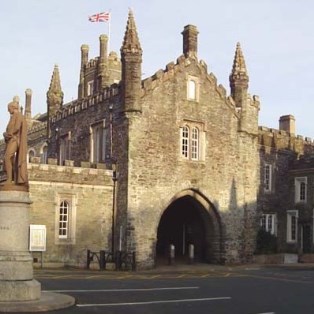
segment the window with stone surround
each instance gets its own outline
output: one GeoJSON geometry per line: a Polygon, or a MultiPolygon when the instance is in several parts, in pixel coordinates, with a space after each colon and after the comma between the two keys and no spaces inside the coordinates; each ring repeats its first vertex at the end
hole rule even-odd
{"type": "Polygon", "coordinates": [[[92,95],[94,92],[94,81],[92,80],[93,81],[89,81],[87,84],[87,96],[92,95]]]}
{"type": "Polygon", "coordinates": [[[55,225],[55,244],[75,244],[76,214],[76,195],[68,194],[56,194],[55,225]]]}
{"type": "Polygon", "coordinates": [[[297,242],[298,224],[298,210],[288,210],[287,213],[287,242],[290,243],[295,243],[297,242]]]}
{"type": "Polygon", "coordinates": [[[69,230],[69,205],[67,201],[62,201],[60,205],[59,212],[59,238],[64,238],[65,240],[68,236],[69,230]]]}
{"type": "Polygon", "coordinates": [[[263,214],[260,221],[261,228],[266,231],[274,235],[276,235],[277,231],[276,225],[277,223],[276,214],[263,214]]]}
{"type": "Polygon", "coordinates": [[[71,132],[69,132],[65,134],[60,136],[59,141],[59,163],[60,165],[64,165],[65,160],[70,160],[71,158],[71,132]]]}
{"type": "Polygon", "coordinates": [[[195,101],[198,102],[199,100],[199,79],[196,77],[191,76],[189,75],[187,79],[187,99],[191,101],[195,101]]]}
{"type": "Polygon", "coordinates": [[[202,123],[199,123],[190,121],[185,123],[180,129],[180,156],[184,159],[191,160],[195,161],[204,159],[204,151],[205,135],[203,129],[204,128],[202,123]]]}
{"type": "Polygon", "coordinates": [[[270,192],[272,191],[272,165],[268,163],[266,163],[264,167],[264,191],[269,193],[270,192]]]}
{"type": "Polygon", "coordinates": [[[101,120],[101,121],[91,125],[90,130],[90,141],[91,145],[90,149],[91,151],[90,160],[92,163],[96,163],[105,162],[106,156],[106,144],[107,130],[105,122],[105,120],[101,120]]]}
{"type": "Polygon", "coordinates": [[[295,203],[306,203],[307,201],[307,177],[296,177],[295,180],[295,203]]]}

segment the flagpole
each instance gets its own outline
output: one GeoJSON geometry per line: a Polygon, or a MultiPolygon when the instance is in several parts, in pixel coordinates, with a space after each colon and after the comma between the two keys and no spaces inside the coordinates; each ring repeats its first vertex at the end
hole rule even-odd
{"type": "Polygon", "coordinates": [[[109,12],[108,30],[108,49],[107,53],[109,56],[110,52],[110,45],[111,29],[111,9],[109,12]]]}

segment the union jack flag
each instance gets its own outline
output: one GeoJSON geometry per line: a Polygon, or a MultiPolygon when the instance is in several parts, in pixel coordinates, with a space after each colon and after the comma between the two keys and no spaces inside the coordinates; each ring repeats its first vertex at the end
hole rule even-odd
{"type": "Polygon", "coordinates": [[[109,21],[110,17],[110,13],[108,12],[101,12],[103,13],[99,13],[89,16],[89,18],[88,18],[90,22],[105,22],[109,21]]]}

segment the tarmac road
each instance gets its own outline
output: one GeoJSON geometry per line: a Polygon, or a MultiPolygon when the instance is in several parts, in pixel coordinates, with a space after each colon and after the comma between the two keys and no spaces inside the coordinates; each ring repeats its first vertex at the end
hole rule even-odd
{"type": "Polygon", "coordinates": [[[84,313],[137,314],[164,313],[183,314],[198,313],[267,314],[273,313],[292,314],[314,314],[314,267],[284,267],[263,267],[256,265],[236,267],[228,267],[205,265],[195,265],[197,266],[165,267],[151,271],[141,272],[88,271],[84,270],[35,270],[35,276],[42,284],[42,289],[71,295],[76,298],[76,305],[70,308],[49,313],[84,313]]]}

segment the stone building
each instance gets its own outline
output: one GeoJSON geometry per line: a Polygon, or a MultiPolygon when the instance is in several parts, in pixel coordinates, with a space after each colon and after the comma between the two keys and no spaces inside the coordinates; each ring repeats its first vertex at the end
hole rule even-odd
{"type": "MultiPolygon", "coordinates": [[[[249,78],[240,44],[236,48],[230,76],[230,96],[222,85],[218,85],[214,73],[208,73],[206,62],[198,59],[198,29],[192,25],[184,26],[182,55],[147,79],[142,78],[142,50],[133,14],[130,11],[120,52],[121,58],[115,53],[107,53],[107,36],[100,35],[100,57],[88,60],[88,45],[81,46],[81,64],[77,99],[64,105],[59,69],[55,66],[47,96],[47,114],[31,117],[31,90],[26,91],[25,112],[29,125],[29,154],[30,190],[33,201],[31,217],[32,223],[45,224],[49,229],[48,246],[44,261],[82,265],[88,248],[110,250],[136,251],[137,267],[150,268],[165,258],[170,244],[174,244],[177,258],[186,259],[189,248],[193,243],[196,260],[211,263],[242,263],[251,261],[255,250],[256,235],[261,223],[263,228],[270,232],[276,233],[280,250],[298,250],[299,245],[286,242],[287,226],[292,224],[294,204],[288,197],[294,187],[292,182],[304,182],[294,178],[304,177],[304,168],[297,166],[300,156],[311,153],[313,145],[309,139],[304,140],[293,133],[293,116],[282,117],[280,131],[258,127],[259,98],[248,93],[249,78]],[[63,228],[65,206],[69,216],[63,228]]],[[[309,232],[305,227],[302,233],[313,232],[313,222],[309,232]]],[[[309,177],[307,184],[313,181],[309,177]]]]}
{"type": "Polygon", "coordinates": [[[278,252],[292,253],[298,254],[301,261],[304,254],[314,252],[313,237],[313,216],[314,201],[313,188],[314,184],[312,175],[313,171],[313,158],[314,148],[313,141],[309,138],[300,136],[295,134],[295,118],[291,115],[281,116],[279,123],[279,130],[270,129],[263,127],[259,127],[259,138],[261,167],[260,170],[261,184],[258,199],[259,210],[262,228],[277,237],[277,248],[278,252]]]}

